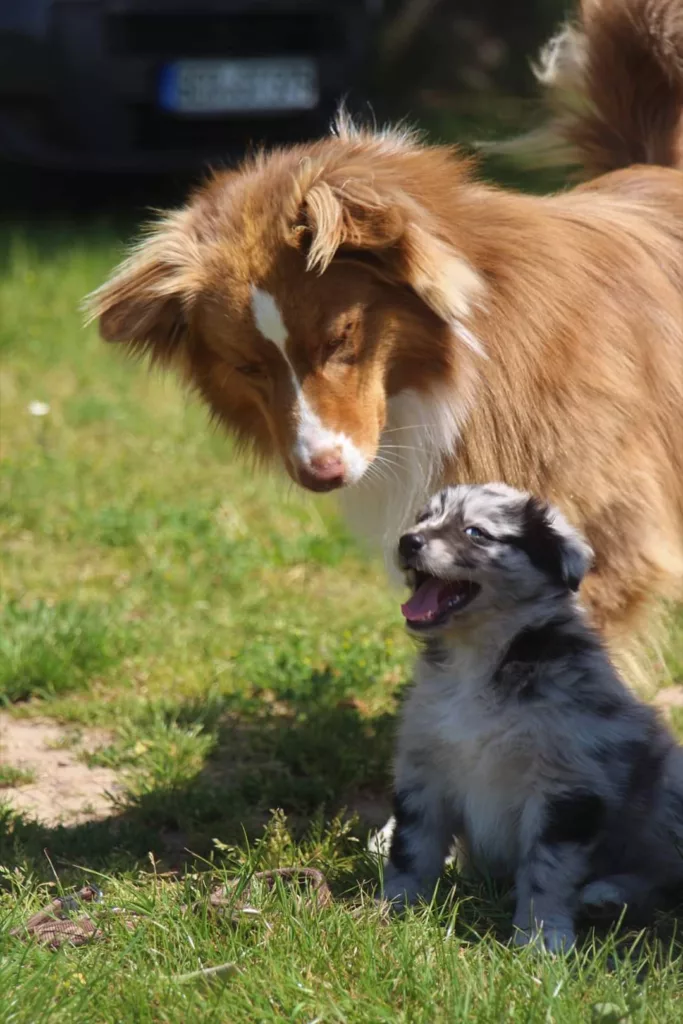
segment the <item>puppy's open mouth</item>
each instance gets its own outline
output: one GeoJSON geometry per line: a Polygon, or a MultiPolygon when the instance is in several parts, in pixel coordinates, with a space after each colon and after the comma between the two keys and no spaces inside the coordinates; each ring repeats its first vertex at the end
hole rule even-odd
{"type": "Polygon", "coordinates": [[[400,607],[409,627],[415,630],[441,625],[453,615],[463,610],[476,596],[480,589],[478,584],[464,580],[454,580],[448,581],[434,577],[421,571],[415,571],[413,584],[414,588],[412,596],[400,607]]]}

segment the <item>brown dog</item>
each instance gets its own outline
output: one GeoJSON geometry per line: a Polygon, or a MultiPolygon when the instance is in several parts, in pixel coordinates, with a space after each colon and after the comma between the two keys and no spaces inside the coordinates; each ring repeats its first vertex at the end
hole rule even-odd
{"type": "Polygon", "coordinates": [[[672,591],[683,574],[683,184],[680,123],[683,110],[683,6],[679,0],[583,0],[580,26],[565,31],[548,49],[542,76],[556,94],[573,98],[559,105],[554,134],[578,147],[587,171],[612,172],[566,193],[538,198],[478,183],[469,164],[452,149],[426,146],[408,133],[359,131],[343,119],[329,139],[251,158],[236,171],[217,173],[184,207],[155,225],[113,277],[89,301],[104,336],[178,366],[224,424],[260,456],[279,458],[293,479],[311,490],[341,489],[346,506],[365,530],[393,541],[425,496],[446,483],[502,480],[556,502],[589,538],[597,563],[584,591],[597,625],[612,633],[633,625],[650,597],[672,591]]]}

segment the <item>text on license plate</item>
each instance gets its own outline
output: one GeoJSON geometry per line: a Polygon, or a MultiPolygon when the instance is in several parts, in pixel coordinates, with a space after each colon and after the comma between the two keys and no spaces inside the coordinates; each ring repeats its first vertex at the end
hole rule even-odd
{"type": "Polygon", "coordinates": [[[229,60],[209,59],[182,60],[167,66],[162,71],[160,86],[160,102],[163,109],[184,113],[209,114],[231,112],[310,110],[318,104],[319,95],[316,63],[308,58],[246,58],[229,60]]]}

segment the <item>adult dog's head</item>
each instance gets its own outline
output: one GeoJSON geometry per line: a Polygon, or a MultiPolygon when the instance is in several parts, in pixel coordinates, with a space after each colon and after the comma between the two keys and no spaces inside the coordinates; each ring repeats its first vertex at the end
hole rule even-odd
{"type": "MultiPolygon", "coordinates": [[[[122,342],[162,363],[176,363],[207,401],[216,416],[262,457],[279,456],[293,480],[313,490],[328,490],[358,481],[374,459],[391,397],[410,391],[429,397],[447,381],[457,386],[459,370],[477,344],[467,322],[483,290],[466,252],[467,239],[453,243],[459,189],[467,168],[451,151],[424,147],[407,135],[360,133],[344,122],[333,135],[321,142],[255,157],[236,171],[219,173],[181,209],[158,222],[109,281],[90,297],[89,306],[105,340],[122,342]]],[[[435,440],[447,447],[448,437],[435,440]]]]}

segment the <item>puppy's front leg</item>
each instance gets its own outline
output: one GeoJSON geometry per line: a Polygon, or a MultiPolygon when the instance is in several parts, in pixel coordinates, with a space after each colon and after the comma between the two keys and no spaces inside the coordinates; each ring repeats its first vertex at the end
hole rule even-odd
{"type": "Polygon", "coordinates": [[[430,896],[441,873],[453,834],[453,816],[447,813],[439,796],[428,787],[413,785],[409,788],[397,788],[394,795],[394,812],[395,824],[390,849],[388,863],[385,868],[383,883],[383,897],[397,906],[412,904],[421,896],[430,896]]]}
{"type": "Polygon", "coordinates": [[[540,847],[518,872],[516,878],[517,900],[513,924],[514,929],[513,942],[519,946],[533,944],[552,952],[562,952],[570,949],[575,942],[574,919],[575,914],[572,900],[567,898],[568,894],[563,889],[564,877],[574,855],[569,850],[559,852],[540,847]],[[550,889],[546,889],[538,880],[543,876],[550,889]],[[559,878],[563,881],[558,885],[559,878]]]}
{"type": "Polygon", "coordinates": [[[567,951],[575,942],[574,923],[578,908],[581,884],[589,873],[590,855],[604,820],[606,806],[598,795],[589,791],[576,790],[558,795],[547,801],[540,814],[540,827],[532,837],[517,873],[517,905],[513,921],[515,945],[538,943],[551,952],[567,951]]]}

